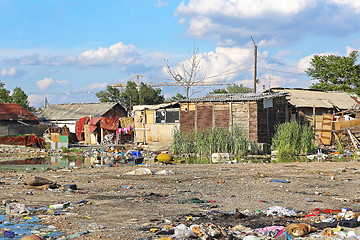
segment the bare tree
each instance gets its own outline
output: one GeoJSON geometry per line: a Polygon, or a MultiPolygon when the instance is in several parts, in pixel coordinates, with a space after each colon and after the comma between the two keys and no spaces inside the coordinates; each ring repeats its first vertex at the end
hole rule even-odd
{"type": "Polygon", "coordinates": [[[201,64],[202,56],[198,54],[198,48],[194,43],[194,47],[192,53],[189,50],[189,59],[180,63],[179,62],[175,68],[171,67],[168,59],[164,59],[164,65],[169,75],[185,89],[186,95],[186,99],[189,99],[189,95],[193,95],[195,92],[192,91],[191,94],[190,93],[191,88],[199,85],[204,82],[206,77],[206,73],[202,73],[202,69],[201,64]]]}

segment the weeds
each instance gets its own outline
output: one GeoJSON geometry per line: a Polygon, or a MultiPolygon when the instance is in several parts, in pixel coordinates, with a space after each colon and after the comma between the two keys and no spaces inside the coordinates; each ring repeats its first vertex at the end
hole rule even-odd
{"type": "Polygon", "coordinates": [[[172,151],[176,154],[183,153],[196,155],[198,159],[197,160],[189,159],[189,162],[194,163],[206,163],[210,162],[210,157],[212,153],[222,152],[226,152],[231,154],[236,157],[239,157],[247,154],[248,150],[249,143],[246,136],[243,132],[241,126],[236,126],[231,130],[224,128],[205,129],[197,132],[196,137],[194,132],[187,134],[181,134],[180,130],[175,130],[173,136],[173,140],[172,151]]]}
{"type": "Polygon", "coordinates": [[[290,158],[297,155],[305,155],[313,151],[315,147],[312,142],[314,136],[314,132],[311,127],[303,126],[298,122],[294,121],[290,121],[279,125],[276,128],[276,132],[272,140],[272,149],[279,151],[278,155],[279,159],[290,158]]]}

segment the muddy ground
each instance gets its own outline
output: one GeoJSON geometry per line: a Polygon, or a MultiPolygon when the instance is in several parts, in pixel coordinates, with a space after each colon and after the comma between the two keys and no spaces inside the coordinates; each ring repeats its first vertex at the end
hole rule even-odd
{"type": "Polygon", "coordinates": [[[298,210],[312,210],[316,208],[324,208],[339,209],[353,206],[352,200],[359,199],[360,163],[356,162],[335,162],[309,163],[297,162],[295,163],[258,164],[171,165],[157,165],[147,166],[151,171],[156,172],[163,170],[172,171],[174,175],[159,175],[129,176],[123,174],[140,167],[132,166],[108,167],[108,166],[89,168],[65,169],[41,171],[15,171],[0,172],[1,200],[14,200],[36,208],[56,203],[69,201],[73,203],[83,200],[90,200],[92,204],[69,208],[67,212],[56,216],[48,215],[43,219],[47,223],[59,227],[64,233],[69,234],[89,230],[89,234],[78,239],[135,239],[155,235],[148,229],[165,225],[170,220],[174,226],[184,221],[187,217],[194,216],[202,217],[196,221],[215,222],[230,226],[241,224],[253,227],[263,227],[277,223],[271,219],[266,221],[234,218],[230,216],[219,219],[215,217],[203,217],[206,212],[214,210],[225,213],[234,212],[235,210],[255,212],[256,210],[265,211],[271,206],[293,207],[298,210]],[[32,176],[37,176],[46,178],[56,182],[61,185],[70,184],[76,184],[79,190],[74,192],[70,192],[62,190],[41,190],[24,188],[23,182],[32,176]],[[193,203],[185,201],[191,198],[209,201],[209,203],[193,203]],[[286,180],[290,183],[271,182],[271,180],[286,180]]]}

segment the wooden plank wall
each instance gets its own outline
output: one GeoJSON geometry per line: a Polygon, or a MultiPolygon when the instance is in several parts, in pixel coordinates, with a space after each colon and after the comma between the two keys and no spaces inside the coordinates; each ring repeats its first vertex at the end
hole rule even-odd
{"type": "Polygon", "coordinates": [[[250,143],[251,142],[257,142],[258,140],[258,132],[259,134],[258,127],[258,106],[256,102],[249,102],[249,131],[248,135],[250,143]]]}
{"type": "MultiPolygon", "coordinates": [[[[196,125],[198,130],[207,128],[222,127],[228,128],[234,125],[241,125],[246,134],[249,136],[249,102],[227,103],[221,103],[201,102],[196,104],[196,106],[192,107],[187,107],[188,103],[183,103],[181,107],[180,114],[180,128],[182,133],[190,133],[191,131],[195,131],[196,125]]],[[[254,112],[252,116],[255,120],[254,125],[252,130],[255,130],[254,136],[258,135],[257,134],[256,117],[256,104],[254,101],[255,107],[254,112]]]]}
{"type": "Polygon", "coordinates": [[[238,102],[236,103],[232,103],[232,120],[233,126],[241,126],[246,134],[249,135],[249,103],[247,102],[238,102]]]}
{"type": "Polygon", "coordinates": [[[197,103],[197,126],[198,130],[212,128],[213,122],[213,104],[210,102],[199,102],[201,103],[197,103]]]}
{"type": "Polygon", "coordinates": [[[213,119],[213,127],[221,127],[228,128],[230,123],[230,112],[229,103],[213,103],[214,110],[213,119]]]}
{"type": "Polygon", "coordinates": [[[180,116],[180,129],[182,133],[186,133],[187,134],[195,130],[195,104],[193,103],[183,103],[182,105],[181,103],[180,116]]]}
{"type": "Polygon", "coordinates": [[[280,98],[274,98],[273,104],[273,108],[266,108],[266,110],[263,106],[263,101],[258,101],[257,104],[257,109],[258,116],[257,114],[258,124],[258,142],[262,143],[266,143],[270,144],[271,140],[275,133],[275,126],[281,123],[284,123],[286,119],[285,109],[285,105],[282,99],[280,98]]]}

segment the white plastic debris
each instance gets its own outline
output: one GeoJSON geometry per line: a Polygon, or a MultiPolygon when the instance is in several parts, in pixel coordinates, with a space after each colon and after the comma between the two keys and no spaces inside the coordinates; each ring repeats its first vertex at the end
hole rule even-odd
{"type": "Polygon", "coordinates": [[[281,206],[272,206],[271,208],[270,206],[266,213],[268,217],[269,215],[276,216],[293,216],[297,214],[293,208],[285,208],[281,206]]]}
{"type": "Polygon", "coordinates": [[[159,175],[173,175],[174,173],[174,172],[170,170],[171,171],[168,171],[164,169],[164,170],[159,171],[154,174],[159,175]]]}
{"type": "Polygon", "coordinates": [[[185,224],[181,224],[174,228],[174,235],[172,235],[173,238],[178,239],[182,239],[192,237],[196,237],[196,236],[190,228],[188,228],[185,224]]]}
{"type": "Polygon", "coordinates": [[[138,168],[134,170],[129,172],[125,173],[125,175],[152,175],[153,173],[150,169],[146,168],[138,168]]]}

